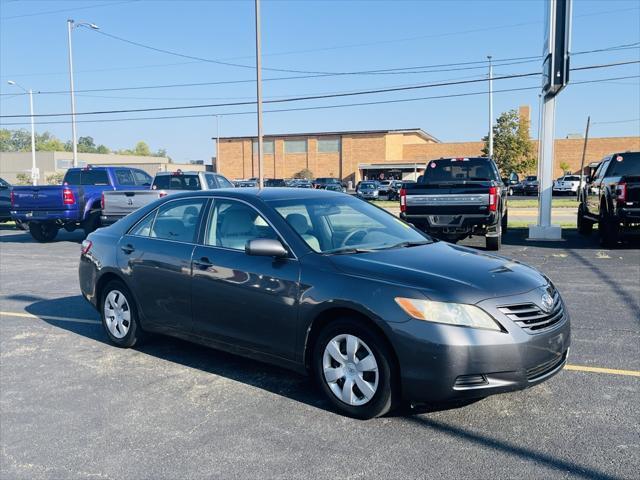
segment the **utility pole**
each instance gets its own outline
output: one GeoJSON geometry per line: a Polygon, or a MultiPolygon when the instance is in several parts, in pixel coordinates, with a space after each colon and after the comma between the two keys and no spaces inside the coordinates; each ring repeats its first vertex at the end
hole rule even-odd
{"type": "Polygon", "coordinates": [[[581,168],[579,173],[580,177],[578,192],[577,198],[580,202],[583,188],[583,181],[584,165],[586,154],[589,134],[590,122],[590,116],[588,116],[585,133],[585,136],[583,148],[581,164],[581,168]]]}
{"type": "Polygon", "coordinates": [[[263,189],[263,136],[262,117],[262,89],[261,66],[261,42],[260,19],[260,0],[255,0],[255,14],[256,52],[256,72],[257,106],[258,140],[258,188],[263,189]]]}
{"type": "Polygon", "coordinates": [[[220,121],[220,117],[219,115],[215,115],[216,119],[216,172],[220,172],[220,121]]]}
{"type": "Polygon", "coordinates": [[[488,154],[489,158],[493,158],[493,141],[494,137],[493,130],[493,83],[492,56],[487,56],[489,63],[489,112],[489,145],[488,154]]]}

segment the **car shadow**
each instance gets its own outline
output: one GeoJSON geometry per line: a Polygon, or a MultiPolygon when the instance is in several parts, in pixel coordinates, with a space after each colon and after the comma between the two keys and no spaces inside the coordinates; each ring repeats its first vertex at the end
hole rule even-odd
{"type": "MultiPolygon", "coordinates": [[[[0,228],[0,232],[3,232],[0,237],[0,243],[9,243],[36,244],[40,243],[33,239],[29,231],[25,231],[17,228],[4,226],[5,227],[0,228]],[[4,233],[4,232],[15,232],[13,233],[4,233]]],[[[61,229],[55,239],[50,243],[65,242],[81,243],[85,237],[83,230],[77,230],[73,232],[68,232],[63,229],[61,229]]]]}
{"type": "MultiPolygon", "coordinates": [[[[556,241],[537,241],[528,239],[528,228],[510,228],[502,240],[503,245],[514,246],[522,246],[565,250],[569,249],[573,250],[586,249],[601,249],[598,235],[596,230],[591,236],[586,236],[579,234],[576,228],[562,228],[562,240],[556,241]]],[[[640,238],[628,237],[618,244],[614,250],[621,250],[636,249],[640,244],[640,238]]]]}
{"type": "MultiPolygon", "coordinates": [[[[431,418],[423,416],[413,416],[406,419],[408,423],[420,426],[434,432],[450,436],[476,446],[488,449],[530,462],[534,462],[536,465],[557,471],[559,476],[563,476],[569,473],[574,478],[612,480],[621,478],[610,474],[569,461],[558,458],[546,453],[498,439],[482,433],[475,432],[431,418]]],[[[541,473],[541,478],[546,477],[541,473]]]]}

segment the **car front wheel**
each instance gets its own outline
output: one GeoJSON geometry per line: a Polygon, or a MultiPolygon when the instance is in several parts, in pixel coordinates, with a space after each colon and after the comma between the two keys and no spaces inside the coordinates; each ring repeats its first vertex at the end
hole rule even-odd
{"type": "Polygon", "coordinates": [[[397,381],[392,355],[383,338],[372,330],[366,328],[359,322],[349,319],[343,319],[332,322],[322,330],[315,343],[313,358],[313,368],[316,381],[330,403],[342,413],[355,418],[368,419],[384,415],[392,409],[397,398],[395,385],[397,381]]]}

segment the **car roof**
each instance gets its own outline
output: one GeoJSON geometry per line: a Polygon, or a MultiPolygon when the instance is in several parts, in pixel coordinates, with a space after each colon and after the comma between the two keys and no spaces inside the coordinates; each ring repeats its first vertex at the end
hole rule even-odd
{"type": "Polygon", "coordinates": [[[211,190],[183,192],[166,197],[173,199],[184,197],[225,195],[225,197],[236,198],[243,200],[253,200],[257,199],[265,201],[274,200],[304,199],[309,198],[345,198],[345,193],[316,189],[299,189],[284,187],[272,187],[260,189],[251,187],[249,188],[227,188],[211,190]]]}

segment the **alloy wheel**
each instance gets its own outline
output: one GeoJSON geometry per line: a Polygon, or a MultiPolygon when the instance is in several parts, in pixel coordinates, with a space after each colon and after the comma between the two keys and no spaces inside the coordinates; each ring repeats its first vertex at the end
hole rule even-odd
{"type": "Polygon", "coordinates": [[[372,399],[377,391],[379,379],[378,364],[371,348],[360,338],[351,334],[340,334],[331,339],[325,347],[323,355],[323,366],[324,380],[334,395],[343,402],[352,406],[364,405],[372,399]]]}

